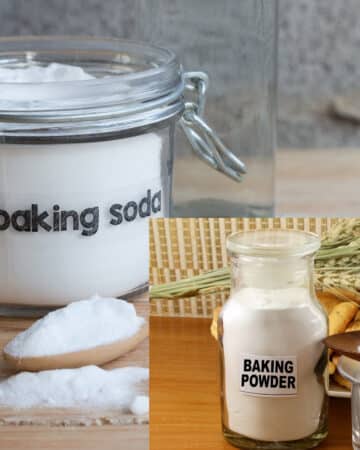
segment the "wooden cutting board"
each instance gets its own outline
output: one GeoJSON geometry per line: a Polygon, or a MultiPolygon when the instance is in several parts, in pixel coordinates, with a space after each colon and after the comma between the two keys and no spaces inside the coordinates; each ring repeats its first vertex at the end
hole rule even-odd
{"type": "MultiPolygon", "coordinates": [[[[123,442],[135,449],[146,449],[148,445],[148,417],[139,418],[131,414],[127,414],[114,410],[89,410],[66,408],[35,408],[19,410],[0,407],[0,448],[43,448],[39,443],[32,442],[30,436],[38,436],[41,429],[41,440],[45,448],[49,448],[46,439],[46,434],[49,433],[49,444],[51,441],[51,448],[80,448],[66,445],[62,446],[61,440],[55,445],[53,427],[58,427],[55,433],[59,437],[59,432],[67,437],[74,436],[81,441],[86,442],[86,448],[94,448],[88,445],[88,440],[91,435],[94,442],[98,436],[103,435],[98,443],[107,442],[108,447],[100,445],[104,448],[113,448],[113,444],[120,448],[123,442]],[[69,429],[70,433],[65,433],[65,428],[69,429]],[[15,445],[15,441],[22,443],[15,445]],[[4,446],[5,442],[9,447],[4,446]]],[[[134,366],[149,367],[149,340],[145,339],[136,349],[120,358],[107,364],[103,367],[109,369],[128,366],[134,366]]],[[[18,333],[30,326],[34,321],[34,319],[0,317],[0,349],[18,333]]],[[[138,314],[148,319],[149,307],[147,295],[143,295],[133,300],[138,314]]],[[[14,373],[0,354],[0,379],[4,379],[14,373]]],[[[148,393],[148,386],[144,384],[141,388],[144,393],[148,393]]]]}

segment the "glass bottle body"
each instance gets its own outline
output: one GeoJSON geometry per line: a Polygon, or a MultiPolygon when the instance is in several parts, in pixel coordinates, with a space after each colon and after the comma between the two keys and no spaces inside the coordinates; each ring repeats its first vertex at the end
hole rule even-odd
{"type": "Polygon", "coordinates": [[[270,257],[232,255],[233,288],[230,298],[223,308],[219,318],[219,335],[222,388],[221,392],[223,432],[226,439],[237,447],[275,449],[288,448],[310,448],[319,444],[327,435],[327,401],[323,376],[327,361],[327,354],[321,340],[327,335],[327,318],[315,296],[312,280],[313,255],[298,257],[270,257]]]}

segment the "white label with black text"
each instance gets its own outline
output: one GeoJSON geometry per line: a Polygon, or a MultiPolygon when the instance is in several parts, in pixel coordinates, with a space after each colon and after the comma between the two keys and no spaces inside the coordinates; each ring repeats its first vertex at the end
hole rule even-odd
{"type": "Polygon", "coordinates": [[[240,355],[240,391],[248,394],[260,396],[282,396],[287,397],[297,395],[297,360],[296,356],[283,356],[279,357],[254,355],[240,355]]]}

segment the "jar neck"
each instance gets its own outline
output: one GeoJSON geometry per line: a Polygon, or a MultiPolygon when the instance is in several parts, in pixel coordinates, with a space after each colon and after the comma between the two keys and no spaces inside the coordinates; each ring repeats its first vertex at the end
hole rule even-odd
{"type": "Polygon", "coordinates": [[[313,282],[313,267],[314,255],[309,255],[302,257],[273,258],[267,257],[256,257],[233,255],[231,260],[232,276],[232,290],[236,291],[243,288],[272,289],[305,288],[312,292],[314,291],[313,282]]]}

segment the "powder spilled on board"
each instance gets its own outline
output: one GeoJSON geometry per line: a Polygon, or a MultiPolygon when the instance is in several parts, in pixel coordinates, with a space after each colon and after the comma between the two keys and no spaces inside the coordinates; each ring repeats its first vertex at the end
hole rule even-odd
{"type": "Polygon", "coordinates": [[[28,329],[20,333],[5,346],[4,351],[15,357],[31,357],[56,355],[84,350],[126,339],[131,337],[137,333],[145,321],[142,317],[137,316],[135,307],[126,301],[113,298],[92,297],[93,298],[72,303],[65,307],[52,312],[36,322],[28,329]]]}
{"type": "Polygon", "coordinates": [[[0,383],[0,405],[14,408],[49,407],[68,407],[114,409],[130,412],[137,415],[147,414],[149,409],[149,401],[147,396],[143,395],[139,389],[138,384],[149,379],[149,369],[137,367],[118,368],[111,370],[105,370],[95,366],[86,366],[76,369],[49,370],[37,373],[23,372],[8,378],[0,383]]]}

